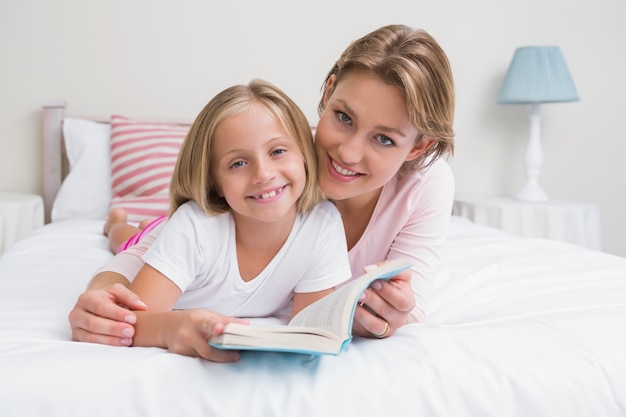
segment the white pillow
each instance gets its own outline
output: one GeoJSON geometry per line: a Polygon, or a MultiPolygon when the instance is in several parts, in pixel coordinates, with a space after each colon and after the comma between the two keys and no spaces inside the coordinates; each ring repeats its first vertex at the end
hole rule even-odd
{"type": "Polygon", "coordinates": [[[98,220],[107,218],[110,202],[112,197],[111,180],[110,124],[75,118],[65,118],[63,124],[64,141],[69,163],[70,172],[63,182],[53,204],[51,218],[52,222],[74,219],[91,219],[98,220]]]}

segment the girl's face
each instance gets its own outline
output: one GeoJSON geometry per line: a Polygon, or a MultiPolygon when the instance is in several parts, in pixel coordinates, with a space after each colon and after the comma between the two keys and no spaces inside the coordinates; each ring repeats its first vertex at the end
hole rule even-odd
{"type": "Polygon", "coordinates": [[[303,157],[298,147],[274,116],[261,106],[252,104],[249,108],[219,123],[211,149],[214,174],[219,193],[224,197],[231,208],[235,219],[260,221],[261,222],[293,221],[296,211],[296,203],[305,188],[306,175],[303,157]]]}
{"type": "Polygon", "coordinates": [[[404,162],[416,158],[434,141],[423,137],[416,146],[415,141],[419,134],[418,128],[410,122],[404,96],[397,87],[386,84],[375,75],[367,73],[353,73],[345,76],[339,83],[335,83],[334,76],[330,79],[324,96],[324,110],[320,117],[315,136],[315,144],[319,169],[318,178],[322,189],[326,195],[337,201],[363,197],[367,199],[378,195],[379,190],[396,174],[404,162]]]}

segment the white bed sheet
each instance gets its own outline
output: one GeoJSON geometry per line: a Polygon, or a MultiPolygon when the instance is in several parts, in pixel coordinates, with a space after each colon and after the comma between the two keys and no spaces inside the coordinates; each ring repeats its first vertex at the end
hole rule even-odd
{"type": "Polygon", "coordinates": [[[124,348],[71,342],[67,315],[95,269],[110,257],[99,221],[68,221],[49,224],[7,251],[0,259],[0,416],[268,416],[376,415],[385,416],[626,416],[626,259],[559,242],[515,237],[453,216],[450,239],[442,253],[442,264],[425,323],[406,326],[388,340],[355,339],[341,355],[317,357],[266,352],[246,352],[236,364],[219,364],[173,354],[158,348],[124,348]]]}

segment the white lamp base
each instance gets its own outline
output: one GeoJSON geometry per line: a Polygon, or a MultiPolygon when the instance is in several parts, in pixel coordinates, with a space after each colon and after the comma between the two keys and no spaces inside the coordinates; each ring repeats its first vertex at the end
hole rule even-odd
{"type": "Polygon", "coordinates": [[[541,116],[539,103],[533,103],[531,106],[530,117],[530,131],[529,140],[524,159],[524,167],[526,179],[526,183],[515,198],[522,201],[547,201],[548,197],[546,193],[539,184],[538,180],[543,162],[543,158],[540,141],[540,124],[541,116]]]}
{"type": "Polygon", "coordinates": [[[540,186],[537,181],[533,181],[529,180],[520,191],[516,196],[515,199],[523,201],[539,202],[548,200],[548,197],[545,191],[540,186]]]}

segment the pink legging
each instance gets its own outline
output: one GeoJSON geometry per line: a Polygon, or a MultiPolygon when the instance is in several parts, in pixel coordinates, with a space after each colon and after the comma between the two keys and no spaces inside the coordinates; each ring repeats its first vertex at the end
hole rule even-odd
{"type": "Polygon", "coordinates": [[[140,241],[143,236],[147,234],[166,219],[168,217],[164,215],[156,218],[152,221],[143,229],[133,235],[118,248],[117,253],[119,253],[136,244],[140,241]]]}

